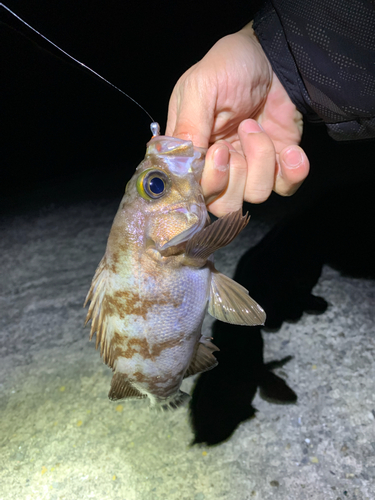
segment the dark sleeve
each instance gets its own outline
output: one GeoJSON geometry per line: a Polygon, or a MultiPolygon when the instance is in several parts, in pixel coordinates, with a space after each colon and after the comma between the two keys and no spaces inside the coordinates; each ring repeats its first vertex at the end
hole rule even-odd
{"type": "Polygon", "coordinates": [[[299,111],[310,121],[326,123],[330,135],[337,140],[347,140],[375,138],[375,0],[268,0],[254,18],[254,30],[276,74],[299,111]]]}

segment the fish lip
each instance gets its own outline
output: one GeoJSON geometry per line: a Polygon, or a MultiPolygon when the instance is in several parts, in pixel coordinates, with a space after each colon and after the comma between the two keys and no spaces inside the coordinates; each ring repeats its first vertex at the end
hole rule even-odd
{"type": "Polygon", "coordinates": [[[206,221],[206,206],[198,203],[193,203],[186,206],[179,206],[170,210],[172,210],[184,213],[189,215],[192,214],[196,216],[198,220],[198,222],[179,234],[173,237],[170,241],[159,247],[158,251],[163,251],[173,246],[177,245],[186,241],[192,237],[195,234],[204,228],[206,221]]]}

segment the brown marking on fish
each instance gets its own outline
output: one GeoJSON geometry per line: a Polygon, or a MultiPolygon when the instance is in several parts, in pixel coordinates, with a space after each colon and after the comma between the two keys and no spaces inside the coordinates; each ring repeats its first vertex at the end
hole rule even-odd
{"type": "Polygon", "coordinates": [[[159,376],[148,377],[146,382],[147,388],[151,393],[162,398],[165,398],[178,391],[180,386],[182,377],[184,370],[180,370],[179,372],[171,374],[171,373],[164,376],[159,376]]]}
{"type": "Polygon", "coordinates": [[[117,244],[120,251],[121,251],[124,253],[128,251],[129,249],[129,243],[128,239],[123,236],[122,235],[117,244]]]}
{"type": "Polygon", "coordinates": [[[138,371],[131,376],[139,383],[143,383],[143,382],[147,381],[147,377],[142,373],[138,371]]]}
{"type": "Polygon", "coordinates": [[[108,348],[109,353],[107,358],[109,366],[113,367],[115,360],[119,357],[127,359],[131,359],[135,354],[139,354],[144,359],[150,359],[153,361],[160,356],[163,351],[170,348],[175,347],[180,344],[181,338],[185,338],[185,334],[182,334],[180,338],[168,339],[155,344],[150,343],[146,338],[141,339],[137,338],[129,338],[125,335],[115,332],[108,348]]]}
{"type": "Polygon", "coordinates": [[[143,270],[146,272],[149,277],[153,279],[156,283],[160,282],[160,279],[163,267],[163,264],[157,260],[151,259],[144,259],[141,263],[143,270]]]}
{"type": "Polygon", "coordinates": [[[116,344],[121,344],[123,342],[124,336],[124,335],[117,332],[114,332],[111,343],[116,344]]]}
{"type": "Polygon", "coordinates": [[[126,349],[122,349],[122,356],[128,359],[133,358],[134,354],[138,354],[145,359],[152,358],[148,341],[146,339],[130,338],[127,343],[126,349]]]}
{"type": "Polygon", "coordinates": [[[117,316],[117,315],[122,319],[124,319],[125,315],[122,311],[121,309],[121,305],[118,300],[114,299],[114,297],[107,293],[104,297],[101,305],[103,317],[110,316],[117,316]]]}
{"type": "Polygon", "coordinates": [[[118,357],[131,358],[137,353],[145,359],[154,359],[159,356],[164,349],[177,345],[179,339],[173,340],[169,340],[156,344],[150,345],[147,339],[128,338],[127,334],[122,334],[114,331],[110,343],[106,335],[106,322],[109,317],[118,317],[122,319],[131,314],[140,316],[145,320],[149,310],[155,306],[159,306],[171,304],[175,307],[179,307],[182,301],[176,300],[170,293],[161,298],[146,299],[142,299],[138,293],[124,291],[116,291],[114,295],[106,294],[103,298],[100,308],[100,312],[94,319],[92,325],[90,339],[96,332],[96,348],[100,347],[100,353],[105,363],[112,368],[113,368],[118,357]],[[127,344],[124,350],[124,344],[127,344]]]}
{"type": "MultiPolygon", "coordinates": [[[[142,388],[159,397],[164,399],[176,392],[179,388],[184,370],[180,370],[177,374],[169,374],[162,376],[158,375],[151,377],[147,377],[140,372],[136,372],[128,378],[126,375],[118,372],[117,371],[113,377],[111,386],[115,389],[117,381],[117,385],[125,379],[127,386],[127,394],[122,397],[132,397],[143,398],[147,395],[139,392],[139,390],[134,387],[134,383],[142,384],[142,388]]],[[[118,397],[110,399],[119,399],[118,397]]]]}
{"type": "Polygon", "coordinates": [[[186,338],[186,334],[182,333],[179,338],[177,337],[176,337],[172,339],[168,339],[162,342],[152,345],[151,349],[151,353],[152,359],[155,357],[159,357],[162,351],[166,349],[172,348],[177,346],[181,343],[181,339],[186,338]]]}
{"type": "Polygon", "coordinates": [[[111,272],[112,272],[115,274],[117,274],[118,270],[117,271],[117,266],[120,262],[119,252],[112,252],[111,254],[111,258],[110,260],[111,262],[109,267],[111,272]]]}
{"type": "Polygon", "coordinates": [[[126,359],[130,359],[136,354],[141,355],[144,359],[148,359],[152,358],[150,351],[149,345],[147,339],[129,338],[125,335],[115,332],[110,344],[109,349],[110,353],[108,359],[111,363],[112,366],[116,360],[119,356],[126,359]],[[123,346],[125,340],[126,344],[126,347],[123,346]]]}
{"type": "Polygon", "coordinates": [[[114,294],[110,301],[110,306],[114,306],[122,319],[126,315],[134,315],[141,316],[145,321],[148,312],[155,306],[173,305],[175,307],[179,307],[182,301],[178,301],[169,294],[165,294],[164,297],[148,298],[142,297],[137,293],[124,290],[117,290],[114,294]]]}
{"type": "Polygon", "coordinates": [[[155,306],[173,305],[175,307],[179,307],[182,301],[178,301],[169,294],[163,297],[149,298],[143,298],[137,293],[124,290],[117,290],[113,295],[107,294],[103,299],[101,307],[103,317],[110,316],[117,316],[123,319],[129,315],[141,316],[145,321],[148,312],[155,306]]]}
{"type": "Polygon", "coordinates": [[[131,235],[124,232],[120,224],[113,224],[108,240],[109,249],[111,252],[114,247],[120,251],[125,252],[129,251],[129,246],[132,244],[131,239],[131,235]]]}

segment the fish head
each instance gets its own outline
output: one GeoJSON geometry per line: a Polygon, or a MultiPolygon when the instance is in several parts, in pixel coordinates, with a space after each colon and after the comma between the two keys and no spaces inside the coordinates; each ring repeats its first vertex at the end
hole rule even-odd
{"type": "Polygon", "coordinates": [[[122,207],[143,231],[143,243],[154,246],[159,252],[178,245],[185,242],[204,227],[208,217],[200,182],[204,165],[206,150],[202,148],[195,148],[192,142],[165,136],[158,136],[151,139],[147,145],[146,157],[137,168],[134,175],[127,185],[122,207]]]}

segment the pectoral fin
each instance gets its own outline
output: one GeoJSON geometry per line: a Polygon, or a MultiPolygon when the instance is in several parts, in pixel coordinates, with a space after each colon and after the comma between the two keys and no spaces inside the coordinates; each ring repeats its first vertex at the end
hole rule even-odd
{"type": "Polygon", "coordinates": [[[240,209],[236,212],[230,213],[220,218],[193,236],[187,243],[185,252],[186,256],[193,258],[206,259],[217,250],[229,244],[244,228],[248,223],[250,218],[248,215],[242,216],[242,209],[240,209]]]}
{"type": "Polygon", "coordinates": [[[208,311],[210,315],[221,321],[239,325],[263,325],[267,316],[264,311],[249,295],[247,290],[236,282],[215,270],[212,273],[208,311]]]}
{"type": "Polygon", "coordinates": [[[135,398],[139,399],[141,398],[145,398],[146,396],[133,387],[124,374],[118,372],[113,375],[110,391],[108,395],[109,399],[114,401],[126,398],[135,398]]]}
{"type": "Polygon", "coordinates": [[[212,353],[219,350],[218,348],[207,339],[199,344],[196,351],[184,376],[184,378],[188,377],[192,375],[210,370],[217,366],[218,362],[212,353]]]}

